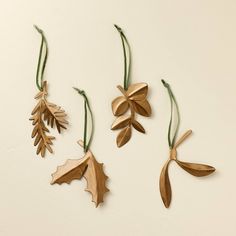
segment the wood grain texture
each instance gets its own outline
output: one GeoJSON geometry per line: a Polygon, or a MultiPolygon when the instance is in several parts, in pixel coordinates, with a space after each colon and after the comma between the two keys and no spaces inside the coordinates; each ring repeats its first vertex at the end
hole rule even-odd
{"type": "Polygon", "coordinates": [[[116,142],[118,147],[122,147],[124,145],[130,140],[132,132],[131,133],[132,127],[141,133],[145,133],[145,129],[143,127],[136,119],[136,113],[140,115],[148,117],[151,116],[152,110],[151,112],[151,107],[149,103],[146,98],[148,93],[148,85],[145,83],[138,83],[134,84],[131,84],[126,91],[121,86],[117,86],[123,95],[124,96],[120,96],[113,100],[112,105],[112,110],[114,115],[118,117],[116,119],[113,123],[111,127],[112,130],[123,129],[119,133],[117,137],[116,142]],[[131,111],[129,115],[125,114],[128,110],[131,111]]]}
{"type": "Polygon", "coordinates": [[[58,106],[54,104],[47,101],[47,94],[48,96],[47,87],[47,83],[48,82],[44,81],[43,86],[43,90],[38,93],[35,97],[35,99],[39,101],[38,102],[31,114],[32,115],[30,119],[32,121],[32,125],[34,126],[31,137],[35,138],[34,145],[34,146],[38,146],[37,148],[36,155],[41,154],[42,157],[44,157],[47,149],[51,154],[53,151],[51,145],[53,144],[52,141],[55,137],[48,135],[49,131],[45,124],[45,122],[53,128],[56,126],[59,133],[61,132],[61,129],[66,129],[66,126],[68,123],[66,119],[66,115],[65,111],[58,106]]]}

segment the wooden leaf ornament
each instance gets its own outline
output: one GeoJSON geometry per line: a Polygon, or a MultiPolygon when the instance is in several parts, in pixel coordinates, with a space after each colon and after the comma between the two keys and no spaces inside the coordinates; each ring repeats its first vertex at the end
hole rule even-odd
{"type": "MultiPolygon", "coordinates": [[[[83,158],[76,160],[68,159],[64,165],[58,167],[55,173],[52,174],[52,179],[51,184],[71,183],[72,180],[79,180],[83,177],[87,182],[87,187],[85,190],[91,193],[92,197],[92,201],[95,203],[96,207],[103,202],[104,197],[105,193],[110,190],[106,187],[106,183],[108,178],[105,174],[103,168],[103,164],[98,162],[95,158],[93,154],[89,149],[93,135],[94,128],[93,115],[88,98],[84,90],[81,90],[77,88],[73,88],[84,98],[84,111],[85,115],[84,124],[84,141],[79,140],[79,144],[83,149],[85,154],[83,158]],[[87,128],[90,123],[90,129],[87,128]]],[[[114,124],[114,127],[121,125],[125,119],[122,119],[114,124]]],[[[63,117],[61,114],[58,116],[63,117]]]]}
{"type": "Polygon", "coordinates": [[[179,161],[177,158],[177,148],[183,141],[187,139],[192,132],[191,130],[188,130],[176,143],[172,149],[170,151],[170,155],[169,159],[163,168],[160,177],[160,184],[159,182],[160,187],[160,191],[163,202],[166,208],[168,208],[170,204],[171,200],[171,188],[168,173],[168,166],[171,161],[175,161],[180,167],[192,175],[198,177],[206,176],[209,175],[215,171],[215,168],[211,166],[202,164],[190,163],[179,161]]]}
{"type": "MultiPolygon", "coordinates": [[[[72,159],[67,160],[65,164],[57,168],[56,172],[52,174],[52,180],[51,184],[56,184],[54,183],[60,184],[65,183],[69,184],[72,180],[81,179],[83,176],[87,182],[87,186],[86,191],[90,192],[92,196],[92,201],[95,203],[96,207],[103,202],[104,194],[110,190],[106,186],[106,182],[108,178],[105,174],[103,168],[103,164],[97,162],[94,156],[90,150],[88,150],[83,158],[76,160],[70,160],[72,159]]],[[[83,147],[83,142],[79,140],[79,144],[83,147]]]]}
{"type": "Polygon", "coordinates": [[[118,117],[113,123],[110,130],[114,130],[123,129],[119,133],[116,140],[117,146],[120,147],[124,146],[131,139],[132,129],[133,128],[142,133],[145,133],[145,130],[141,124],[136,120],[136,114],[138,114],[147,117],[151,116],[152,110],[151,112],[151,107],[147,99],[148,89],[148,85],[145,83],[140,83],[130,84],[131,54],[131,49],[127,39],[123,31],[119,26],[115,25],[115,27],[119,33],[121,37],[124,55],[124,86],[117,86],[123,96],[119,96],[112,101],[112,111],[114,116],[118,117]],[[125,113],[129,113],[128,115],[125,113]]]}
{"type": "Polygon", "coordinates": [[[114,122],[111,127],[112,130],[123,129],[117,136],[117,147],[121,147],[129,141],[131,137],[131,130],[133,126],[138,132],[145,133],[145,129],[143,127],[136,119],[135,113],[148,117],[151,116],[151,108],[149,103],[146,98],[148,91],[148,85],[144,83],[134,84],[129,86],[126,92],[121,86],[117,86],[124,96],[116,98],[112,103],[113,114],[118,117],[114,122]],[[130,115],[123,114],[130,110],[130,115]]]}
{"type": "Polygon", "coordinates": [[[47,88],[47,82],[43,81],[43,77],[45,69],[48,56],[48,46],[46,38],[43,31],[39,27],[35,26],[36,29],[41,36],[42,39],[40,49],[37,69],[36,78],[36,84],[39,90],[39,91],[35,98],[38,102],[31,114],[32,115],[30,119],[34,127],[32,133],[32,138],[35,138],[34,144],[37,148],[36,155],[41,154],[42,157],[44,157],[47,149],[51,154],[53,151],[51,145],[53,144],[52,141],[55,137],[49,135],[49,131],[46,124],[52,128],[56,126],[59,133],[61,132],[61,129],[66,129],[67,122],[66,117],[65,111],[58,106],[54,104],[47,101],[47,97],[48,93],[47,88]]]}
{"type": "Polygon", "coordinates": [[[215,168],[211,166],[203,164],[191,163],[185,162],[178,160],[177,155],[177,148],[192,134],[192,130],[186,131],[176,142],[176,138],[180,122],[180,118],[179,109],[174,95],[171,89],[169,84],[162,80],[163,85],[167,88],[171,103],[171,114],[169,126],[168,131],[168,140],[170,151],[169,158],[166,163],[162,169],[159,180],[159,185],[161,197],[164,204],[167,209],[170,205],[171,201],[171,187],[168,173],[168,169],[170,162],[174,161],[184,170],[194,176],[199,177],[205,176],[209,175],[215,171],[215,168]],[[173,116],[173,112],[177,112],[174,117],[177,117],[177,119],[174,123],[173,116]],[[174,128],[173,137],[172,135],[173,127],[175,123],[176,127],[174,128]]]}
{"type": "Polygon", "coordinates": [[[35,97],[38,101],[37,105],[36,105],[31,114],[33,116],[29,119],[32,121],[32,125],[34,126],[31,137],[35,138],[34,145],[34,146],[38,146],[37,148],[36,155],[41,154],[42,157],[44,157],[47,149],[51,154],[53,151],[51,145],[53,144],[52,141],[55,137],[48,135],[49,131],[47,127],[46,126],[45,122],[53,128],[56,126],[59,133],[61,132],[61,128],[66,129],[65,125],[69,123],[65,119],[66,115],[65,112],[61,108],[54,104],[48,102],[46,98],[48,93],[47,92],[47,83],[48,82],[44,81],[43,86],[43,90],[38,93],[35,97]]]}

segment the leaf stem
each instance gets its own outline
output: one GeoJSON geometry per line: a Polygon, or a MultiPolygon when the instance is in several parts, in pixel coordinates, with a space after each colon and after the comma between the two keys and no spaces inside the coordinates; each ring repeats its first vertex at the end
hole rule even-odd
{"type": "Polygon", "coordinates": [[[118,85],[117,87],[126,98],[127,96],[126,92],[122,86],[118,85]]]}

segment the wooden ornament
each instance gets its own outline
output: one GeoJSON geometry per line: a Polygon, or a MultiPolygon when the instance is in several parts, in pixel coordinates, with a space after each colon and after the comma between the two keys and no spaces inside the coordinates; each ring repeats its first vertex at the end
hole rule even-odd
{"type": "Polygon", "coordinates": [[[122,92],[123,96],[120,96],[113,100],[112,105],[112,110],[114,115],[118,117],[116,119],[113,123],[111,127],[112,130],[122,129],[118,135],[116,140],[118,148],[124,145],[130,140],[132,132],[132,127],[141,133],[145,133],[145,129],[143,127],[136,119],[136,113],[148,117],[151,115],[151,108],[149,103],[146,98],[148,91],[148,85],[145,83],[136,83],[138,84],[133,84],[129,86],[126,92],[119,84],[118,89],[122,92]],[[130,115],[124,114],[128,112],[126,111],[130,111],[130,115]]]}
{"type": "Polygon", "coordinates": [[[56,138],[47,134],[49,134],[49,129],[45,126],[47,125],[51,127],[52,128],[56,127],[59,133],[61,133],[61,129],[66,129],[66,126],[68,123],[66,119],[66,115],[65,111],[58,106],[54,104],[47,101],[47,94],[48,96],[47,87],[47,83],[45,80],[43,83],[43,88],[35,97],[35,99],[39,101],[38,102],[31,114],[33,116],[29,119],[32,121],[32,125],[34,126],[31,137],[36,139],[35,140],[33,145],[38,147],[37,148],[36,155],[41,154],[42,157],[44,157],[47,149],[51,154],[53,151],[50,145],[54,144],[52,142],[52,140],[56,138]]]}
{"type": "Polygon", "coordinates": [[[130,140],[132,133],[132,128],[133,128],[142,133],[145,133],[145,129],[136,119],[136,113],[140,115],[148,117],[151,116],[152,111],[149,103],[147,100],[148,86],[146,83],[142,83],[130,84],[131,56],[131,51],[130,46],[126,37],[122,30],[119,26],[115,25],[115,27],[118,31],[120,35],[122,43],[124,56],[124,86],[116,86],[121,92],[123,94],[112,101],[112,110],[113,114],[117,117],[111,126],[111,130],[117,130],[121,129],[117,137],[116,142],[118,147],[122,147],[124,145],[130,140]],[[129,111],[130,113],[129,115],[125,114],[129,111]]]}
{"type": "Polygon", "coordinates": [[[49,135],[49,130],[46,126],[46,124],[52,128],[56,127],[59,133],[61,133],[61,129],[66,129],[67,122],[66,117],[65,111],[58,106],[54,104],[47,101],[47,97],[48,93],[47,88],[47,82],[43,78],[47,60],[48,56],[48,44],[46,38],[42,29],[35,25],[34,27],[41,36],[41,43],[37,68],[36,77],[36,84],[40,92],[34,98],[39,101],[31,113],[32,117],[30,119],[34,127],[32,133],[32,138],[35,138],[34,144],[37,148],[36,155],[41,154],[42,157],[44,157],[47,149],[51,154],[53,151],[51,145],[53,144],[52,141],[55,137],[49,135]]]}
{"type": "Polygon", "coordinates": [[[87,182],[87,187],[85,190],[91,193],[92,197],[92,201],[95,203],[96,207],[103,202],[104,194],[110,190],[106,186],[106,182],[108,178],[105,174],[103,168],[103,163],[98,163],[93,154],[89,149],[94,132],[93,115],[91,107],[85,91],[81,90],[77,88],[73,88],[84,98],[84,110],[85,114],[84,125],[84,141],[81,140],[77,143],[84,149],[84,157],[80,159],[74,160],[70,159],[66,161],[64,165],[58,167],[55,173],[52,174],[52,179],[51,184],[56,184],[54,183],[60,184],[65,183],[69,184],[73,180],[80,180],[83,176],[87,182]],[[90,116],[91,126],[88,132],[89,118],[90,116]]]}
{"type": "Polygon", "coordinates": [[[159,183],[159,187],[162,200],[166,208],[170,206],[172,194],[171,191],[171,185],[170,183],[168,171],[169,165],[172,161],[174,161],[184,170],[194,176],[199,177],[205,176],[209,175],[215,171],[215,168],[211,166],[203,164],[191,163],[179,161],[177,157],[177,149],[181,143],[182,144],[192,133],[192,130],[189,130],[182,135],[179,140],[175,141],[175,140],[178,130],[180,122],[180,118],[179,109],[174,95],[171,89],[169,84],[162,80],[163,85],[167,88],[169,96],[170,96],[171,104],[171,115],[169,127],[168,132],[168,139],[170,151],[169,158],[166,162],[162,169],[160,176],[159,183]],[[177,121],[175,131],[173,137],[172,139],[171,137],[171,132],[173,124],[173,112],[177,110],[177,121]]]}
{"type": "MultiPolygon", "coordinates": [[[[60,184],[65,183],[69,184],[73,180],[79,179],[80,180],[83,176],[87,182],[87,187],[85,190],[91,193],[92,197],[92,201],[95,203],[96,207],[103,202],[104,194],[110,190],[106,186],[106,182],[108,178],[105,174],[103,168],[103,163],[98,163],[93,154],[89,149],[85,154],[83,158],[76,160],[70,160],[72,159],[67,160],[65,164],[57,168],[56,172],[52,174],[52,180],[51,184],[56,184],[54,183],[60,184]]],[[[79,140],[79,145],[83,147],[84,146],[83,141],[79,140]]]]}
{"type": "Polygon", "coordinates": [[[171,187],[168,172],[168,168],[171,161],[175,161],[180,167],[192,175],[198,177],[206,176],[209,175],[215,171],[215,168],[211,166],[203,164],[190,163],[186,162],[179,161],[177,158],[177,147],[186,139],[187,139],[192,132],[191,130],[188,130],[179,140],[170,151],[170,155],[169,158],[166,163],[162,169],[160,176],[160,191],[163,202],[166,208],[168,208],[170,204],[171,200],[171,187]]]}

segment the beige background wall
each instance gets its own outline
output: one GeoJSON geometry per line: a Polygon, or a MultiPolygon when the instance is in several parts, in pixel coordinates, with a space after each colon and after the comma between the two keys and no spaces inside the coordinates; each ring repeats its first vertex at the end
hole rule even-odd
{"type": "Polygon", "coordinates": [[[232,0],[182,0],[176,1],[172,0],[99,0],[73,0],[69,1],[55,0],[21,1],[1,0],[0,15],[0,82],[1,115],[0,150],[1,155],[0,174],[0,236],[40,236],[44,235],[71,236],[79,235],[88,236],[161,236],[209,236],[236,235],[235,219],[236,215],[236,157],[235,153],[236,131],[236,2],[232,0]],[[105,198],[106,202],[103,206],[96,209],[91,201],[91,197],[84,189],[86,185],[85,181],[75,181],[70,185],[50,186],[51,173],[68,158],[80,158],[84,154],[75,141],[82,137],[83,127],[83,101],[72,89],[74,85],[86,90],[90,98],[96,121],[95,135],[92,150],[99,161],[105,163],[105,171],[110,178],[109,187],[111,191],[105,198]],[[115,144],[116,133],[109,130],[113,119],[109,103],[120,94],[115,85],[121,84],[123,76],[123,58],[120,38],[113,26],[113,22],[123,27],[132,47],[133,55],[132,82],[147,82],[150,87],[149,99],[153,109],[153,115],[150,119],[139,117],[139,121],[143,124],[147,131],[147,136],[135,132],[131,141],[123,149],[118,149],[115,144]],[[49,83],[50,100],[64,107],[69,115],[70,127],[60,136],[53,132],[57,138],[54,146],[55,154],[47,156],[43,159],[35,155],[31,133],[30,113],[35,104],[33,97],[36,93],[35,76],[40,41],[40,37],[34,29],[33,23],[44,29],[48,40],[50,52],[46,73],[46,78],[49,83]],[[199,179],[188,174],[173,163],[169,169],[173,192],[173,200],[169,210],[165,209],[160,198],[158,183],[160,171],[168,156],[167,132],[170,110],[168,94],[159,80],[166,79],[172,86],[178,100],[182,116],[180,134],[190,128],[195,132],[191,138],[179,148],[179,156],[182,160],[210,164],[216,167],[217,171],[214,175],[199,179]]]}

